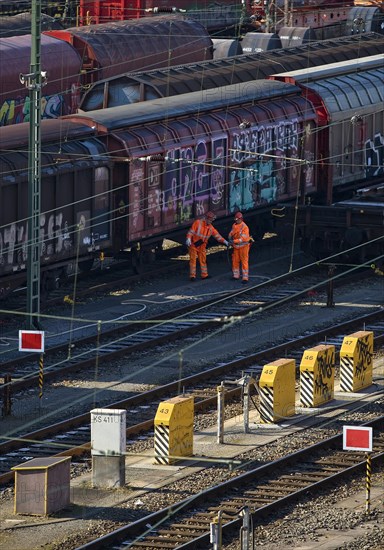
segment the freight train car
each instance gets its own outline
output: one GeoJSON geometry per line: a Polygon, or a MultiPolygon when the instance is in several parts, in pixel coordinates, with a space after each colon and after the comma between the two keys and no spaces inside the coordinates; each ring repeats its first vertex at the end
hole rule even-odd
{"type": "MultiPolygon", "coordinates": [[[[146,252],[160,246],[164,237],[183,242],[192,219],[210,209],[217,214],[216,226],[224,232],[228,230],[236,210],[245,211],[253,236],[262,235],[271,219],[271,208],[278,203],[306,202],[309,198],[315,203],[329,194],[334,185],[337,193],[354,182],[357,186],[383,174],[383,55],[375,67],[370,59],[365,69],[360,59],[360,67],[339,65],[326,67],[307,83],[295,74],[295,81],[259,80],[179,95],[171,101],[167,98],[69,116],[57,121],[42,121],[43,151],[51,155],[44,163],[42,183],[46,196],[41,218],[44,235],[42,251],[45,270],[53,269],[55,282],[67,265],[74,262],[73,252],[64,257],[55,255],[73,250],[78,237],[82,246],[79,258],[86,262],[97,249],[116,255],[127,253],[139,264],[146,252]],[[86,189],[85,209],[80,198],[67,214],[63,207],[75,201],[72,181],[84,163],[80,187],[86,189]],[[353,155],[356,167],[344,179],[338,164],[347,155],[353,155]],[[62,158],[61,147],[64,142],[71,157],[62,158]],[[90,227],[89,233],[83,237],[79,230],[90,227]],[[329,163],[335,164],[336,170],[324,170],[329,163]],[[97,198],[99,207],[93,204],[91,196],[97,198]],[[353,119],[352,111],[364,120],[353,119]]],[[[28,124],[0,128],[1,189],[6,189],[11,199],[1,202],[7,206],[0,229],[1,265],[4,275],[0,283],[4,295],[14,274],[23,269],[26,228],[25,214],[18,211],[22,195],[11,196],[27,186],[26,156],[15,152],[16,143],[26,143],[28,124]]],[[[291,74],[278,79],[293,79],[291,74]]]]}
{"type": "MultiPolygon", "coordinates": [[[[135,21],[124,21],[96,26],[44,32],[41,38],[41,69],[47,73],[48,84],[43,90],[42,118],[50,118],[74,112],[78,106],[82,87],[90,84],[101,78],[111,77],[122,72],[168,66],[187,62],[197,62],[213,58],[213,43],[208,33],[199,23],[176,17],[162,17],[155,20],[135,21]]],[[[29,73],[31,41],[30,35],[19,37],[0,39],[0,125],[5,125],[28,120],[29,106],[28,97],[29,91],[19,83],[19,73],[29,73]]]]}
{"type": "Polygon", "coordinates": [[[182,93],[208,89],[253,80],[257,78],[265,78],[279,70],[297,70],[371,55],[384,54],[384,35],[369,33],[316,42],[302,46],[265,52],[254,55],[242,55],[227,59],[214,60],[134,74],[130,73],[99,81],[90,86],[83,94],[79,107],[81,111],[87,111],[133,103],[161,97],[173,96],[182,93]]]}
{"type": "Polygon", "coordinates": [[[281,99],[274,101],[278,89],[270,88],[269,115],[264,112],[257,117],[245,97],[242,107],[231,110],[223,106],[231,105],[230,94],[253,93],[260,102],[253,102],[257,109],[261,102],[256,90],[258,85],[265,86],[264,81],[256,81],[174,97],[171,103],[164,99],[98,111],[75,117],[96,127],[100,133],[106,133],[110,142],[125,162],[120,162],[121,180],[130,181],[129,194],[118,199],[128,206],[128,240],[151,237],[158,226],[170,231],[173,224],[188,223],[196,215],[209,208],[217,212],[219,218],[239,209],[244,212],[259,209],[253,224],[254,234],[263,232],[263,217],[259,215],[261,207],[279,201],[299,198],[300,203],[310,197],[314,200],[329,202],[334,192],[347,192],[352,186],[383,174],[383,145],[384,57],[379,55],[356,61],[339,63],[275,77],[286,81],[302,88],[302,97],[308,101],[307,121],[303,113],[285,99],[284,94],[288,89],[280,89],[281,99]],[[311,120],[313,108],[316,113],[315,120],[311,120]]]}
{"type": "MultiPolygon", "coordinates": [[[[211,2],[204,0],[196,0],[192,2],[184,0],[173,0],[171,4],[165,0],[144,0],[133,2],[129,0],[41,0],[43,13],[59,19],[66,27],[83,26],[121,20],[157,17],[162,14],[180,13],[200,23],[212,33],[223,36],[232,37],[254,29],[259,32],[276,33],[283,27],[299,27],[312,29],[317,39],[333,38],[345,34],[368,32],[383,32],[383,19],[384,15],[382,7],[377,1],[376,6],[371,2],[357,2],[355,7],[353,0],[320,0],[305,2],[298,0],[287,2],[280,0],[269,2],[265,0],[218,0],[211,2]]],[[[12,15],[29,10],[31,6],[31,0],[0,0],[0,15],[12,15]]]]}
{"type": "Polygon", "coordinates": [[[151,0],[142,0],[134,2],[130,0],[115,0],[104,2],[89,0],[79,0],[79,7],[80,21],[84,24],[92,24],[105,22],[113,20],[121,20],[153,17],[163,13],[183,13],[189,18],[197,21],[212,32],[228,29],[240,28],[245,23],[244,17],[250,25],[250,17],[252,13],[250,0],[246,0],[245,4],[240,0],[219,0],[215,2],[204,0],[176,0],[170,3],[166,0],[155,1],[151,0]]]}
{"type": "Polygon", "coordinates": [[[300,27],[310,29],[314,32],[316,39],[334,38],[347,33],[383,32],[384,13],[380,5],[374,6],[368,1],[363,5],[358,5],[355,12],[354,0],[312,0],[304,2],[300,0],[285,1],[281,0],[270,2],[266,0],[218,0],[211,2],[204,0],[196,0],[192,2],[184,0],[173,0],[171,4],[164,0],[144,0],[134,3],[130,0],[111,0],[104,2],[97,0],[79,0],[79,22],[84,25],[99,23],[111,20],[150,17],[166,12],[183,12],[188,17],[201,23],[212,32],[219,33],[223,36],[237,36],[250,30],[255,30],[259,32],[278,33],[282,27],[291,28],[300,27]]]}
{"type": "MultiPolygon", "coordinates": [[[[68,26],[76,24],[76,20],[78,20],[79,0],[40,0],[42,13],[61,21],[62,23],[66,23],[68,26]]],[[[0,0],[0,17],[9,17],[24,13],[31,12],[32,6],[32,0],[0,0]]]]}
{"type": "MultiPolygon", "coordinates": [[[[65,42],[43,35],[41,39],[41,48],[42,70],[47,69],[48,78],[47,83],[42,90],[43,95],[41,108],[42,118],[56,118],[61,115],[76,112],[79,100],[80,78],[83,63],[77,51],[65,42]]],[[[16,124],[29,120],[30,110],[29,90],[20,83],[20,74],[30,74],[31,38],[29,34],[10,38],[0,39],[0,126],[16,124]]]]}
{"type": "Polygon", "coordinates": [[[354,189],[355,182],[384,175],[384,55],[379,55],[302,70],[285,72],[271,77],[279,80],[301,86],[305,95],[316,105],[318,116],[318,126],[324,130],[318,134],[317,155],[319,178],[318,191],[323,192],[326,204],[331,204],[336,196],[340,197],[350,189],[354,189]],[[321,190],[320,180],[326,183],[321,190]]]}
{"type": "MultiPolygon", "coordinates": [[[[0,37],[3,38],[31,34],[31,13],[22,13],[12,16],[0,16],[0,37]]],[[[41,31],[64,28],[59,20],[44,14],[41,14],[41,31]]]]}
{"type": "MultiPolygon", "coordinates": [[[[111,219],[111,192],[110,163],[105,144],[96,139],[92,130],[76,123],[57,120],[45,120],[42,129],[41,182],[41,203],[40,232],[42,244],[40,257],[42,290],[50,290],[68,275],[77,261],[82,262],[92,261],[94,251],[100,248],[108,249],[112,246],[111,219]]],[[[25,283],[28,241],[28,123],[0,128],[0,183],[1,196],[0,207],[0,298],[5,296],[14,289],[25,283]]]]}

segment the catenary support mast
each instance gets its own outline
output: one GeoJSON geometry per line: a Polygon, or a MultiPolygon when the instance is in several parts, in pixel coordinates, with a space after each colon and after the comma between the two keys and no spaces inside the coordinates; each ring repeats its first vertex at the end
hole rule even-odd
{"type": "Polygon", "coordinates": [[[41,0],[32,0],[31,41],[31,51],[30,74],[20,75],[20,81],[29,89],[30,109],[28,183],[28,249],[27,272],[27,328],[39,328],[40,302],[40,206],[41,202],[40,195],[41,165],[41,137],[40,133],[41,111],[41,89],[45,82],[45,74],[41,72],[41,0]]]}

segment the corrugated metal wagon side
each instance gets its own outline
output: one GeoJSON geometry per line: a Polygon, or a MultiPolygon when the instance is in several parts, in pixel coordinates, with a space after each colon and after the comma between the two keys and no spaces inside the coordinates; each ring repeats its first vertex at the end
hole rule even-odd
{"type": "Polygon", "coordinates": [[[311,103],[302,97],[298,87],[270,81],[254,81],[175,97],[171,103],[165,98],[138,104],[90,112],[73,118],[95,127],[101,138],[108,140],[108,148],[114,158],[115,208],[121,208],[121,216],[115,220],[115,234],[120,235],[121,246],[155,243],[165,237],[183,242],[185,235],[185,229],[194,217],[212,209],[217,215],[216,226],[226,223],[233,212],[239,209],[255,217],[255,232],[262,231],[262,210],[270,220],[270,205],[279,200],[295,197],[298,192],[312,193],[316,187],[315,171],[305,162],[315,157],[315,132],[309,131],[316,126],[316,114],[311,103]]]}
{"type": "MultiPolygon", "coordinates": [[[[40,253],[42,290],[48,290],[58,286],[63,279],[74,270],[76,262],[82,267],[89,267],[98,251],[111,247],[110,195],[111,185],[111,171],[105,147],[93,137],[92,129],[73,123],[55,120],[42,122],[41,189],[41,208],[40,223],[41,249],[40,253]]],[[[28,245],[28,124],[22,124],[0,129],[1,150],[0,155],[0,298],[25,283],[28,245]]]]}

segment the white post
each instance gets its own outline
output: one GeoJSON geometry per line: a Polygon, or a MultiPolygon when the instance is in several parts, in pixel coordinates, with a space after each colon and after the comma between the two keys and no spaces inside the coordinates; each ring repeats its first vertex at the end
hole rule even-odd
{"type": "Polygon", "coordinates": [[[224,441],[224,391],[225,391],[223,382],[221,382],[221,385],[217,387],[217,393],[218,391],[217,398],[218,398],[217,405],[218,416],[217,435],[217,443],[221,445],[224,441]]]}

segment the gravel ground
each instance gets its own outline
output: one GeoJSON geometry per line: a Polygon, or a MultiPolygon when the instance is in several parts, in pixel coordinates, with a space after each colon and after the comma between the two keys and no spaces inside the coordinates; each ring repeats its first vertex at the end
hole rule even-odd
{"type": "MultiPolygon", "coordinates": [[[[10,512],[13,496],[13,488],[0,493],[2,504],[0,510],[0,547],[16,550],[36,550],[42,548],[49,550],[73,550],[85,542],[141,517],[149,511],[155,511],[184,498],[188,498],[217,482],[238,475],[227,468],[217,467],[204,469],[175,482],[167,483],[153,493],[138,493],[129,485],[117,491],[103,491],[95,499],[97,506],[80,510],[79,505],[72,506],[70,510],[57,514],[51,519],[22,516],[16,529],[9,529],[12,516],[10,512]],[[78,519],[72,522],[72,515],[78,519]],[[31,536],[35,543],[31,546],[31,536]]],[[[325,544],[324,549],[378,550],[384,541],[383,523],[384,515],[384,480],[382,471],[372,474],[372,513],[368,516],[364,513],[365,493],[365,477],[361,476],[351,479],[349,483],[335,489],[329,494],[320,494],[314,499],[304,500],[298,507],[288,506],[272,517],[268,525],[262,524],[255,526],[255,547],[270,550],[324,548],[318,544],[325,544]],[[343,538],[348,539],[354,536],[353,542],[339,543],[343,538]]],[[[241,454],[237,458],[249,461],[252,465],[276,459],[321,439],[340,433],[340,425],[363,419],[368,420],[369,416],[364,409],[358,412],[350,413],[341,420],[325,428],[318,428],[279,438],[270,443],[241,454]]],[[[149,439],[144,441],[138,441],[128,446],[128,452],[142,453],[153,446],[153,441],[149,439]]],[[[215,424],[217,415],[206,413],[195,429],[200,430],[215,424]]],[[[384,398],[369,408],[373,415],[384,411],[384,398]]],[[[242,550],[239,541],[226,541],[223,547],[227,550],[242,550]]],[[[240,413],[238,404],[226,409],[226,416],[231,417],[240,413]]],[[[88,481],[80,482],[82,489],[92,494],[88,481]]],[[[74,467],[73,476],[77,475],[74,467]]],[[[150,476],[150,472],[143,474],[150,476]]]]}
{"type": "MultiPolygon", "coordinates": [[[[155,502],[149,503],[147,495],[124,504],[134,493],[128,486],[116,492],[108,491],[100,496],[100,505],[96,505],[86,513],[75,505],[68,514],[64,511],[48,519],[12,516],[13,488],[0,492],[0,548],[16,550],[73,550],[89,538],[94,538],[140,516],[145,506],[157,508],[168,505],[173,486],[157,494],[155,502]]],[[[199,345],[199,337],[190,339],[191,347],[184,350],[184,375],[204,365],[250,352],[263,343],[273,346],[285,336],[304,332],[332,322],[336,323],[350,316],[353,310],[369,311],[370,299],[381,301],[383,296],[383,280],[378,277],[362,288],[355,284],[348,292],[336,296],[336,308],[324,308],[324,295],[317,295],[317,302],[298,304],[297,308],[287,307],[253,324],[249,319],[223,337],[213,338],[203,345],[199,345]]],[[[358,502],[364,501],[364,487],[365,479],[352,480],[351,485],[306,503],[292,510],[287,510],[268,527],[256,526],[256,547],[270,550],[323,548],[317,540],[321,538],[324,530],[332,529],[335,534],[346,528],[356,532],[356,540],[345,545],[329,547],[356,550],[384,548],[383,527],[383,492],[377,498],[377,507],[369,519],[366,536],[359,531],[359,524],[366,519],[359,508],[351,506],[350,499],[355,495],[358,502]]],[[[65,410],[71,402],[71,387],[77,396],[81,390],[90,402],[90,408],[108,403],[123,392],[142,390],[162,381],[173,380],[179,376],[179,352],[171,347],[136,355],[127,362],[122,360],[103,370],[103,378],[94,379],[93,374],[66,381],[64,385],[55,383],[45,388],[43,409],[33,415],[34,406],[38,407],[36,396],[30,395],[28,400],[31,416],[47,415],[55,422],[57,409],[65,410]],[[110,391],[102,388],[125,377],[126,382],[110,391]],[[93,400],[97,392],[97,403],[93,400]]],[[[253,460],[270,460],[303,445],[303,435],[288,437],[254,451],[253,460]]],[[[182,295],[184,282],[176,279],[168,282],[169,289],[165,292],[161,283],[141,288],[142,296],[162,297],[166,294],[182,295]]],[[[200,483],[213,481],[209,472],[203,471],[194,482],[186,481],[177,488],[177,499],[185,492],[186,496],[200,483]]],[[[272,276],[271,262],[266,258],[264,264],[259,261],[257,273],[262,277],[272,276]]],[[[17,417],[0,421],[0,428],[3,432],[16,427],[17,417]]],[[[143,450],[153,445],[151,441],[136,443],[130,450],[143,450]]],[[[211,280],[204,285],[204,292],[215,292],[216,280],[211,280]]],[[[228,470],[215,468],[214,479],[226,478],[228,470]]],[[[376,473],[372,484],[383,489],[383,475],[376,473]]],[[[229,550],[240,550],[240,544],[233,542],[224,547],[229,550]]],[[[73,468],[73,477],[88,468],[80,465],[73,468]]],[[[214,266],[211,271],[219,273],[227,266],[214,266]]],[[[30,424],[25,411],[22,419],[26,427],[30,424]]],[[[208,427],[213,420],[208,414],[204,421],[208,427]]],[[[313,432],[308,435],[307,445],[313,441],[313,432]]],[[[76,408],[71,408],[71,413],[76,414],[76,408]]],[[[15,411],[19,402],[15,398],[15,411]]],[[[84,480],[84,491],[88,482],[84,480]]],[[[202,291],[199,281],[198,291],[202,291]]]]}

